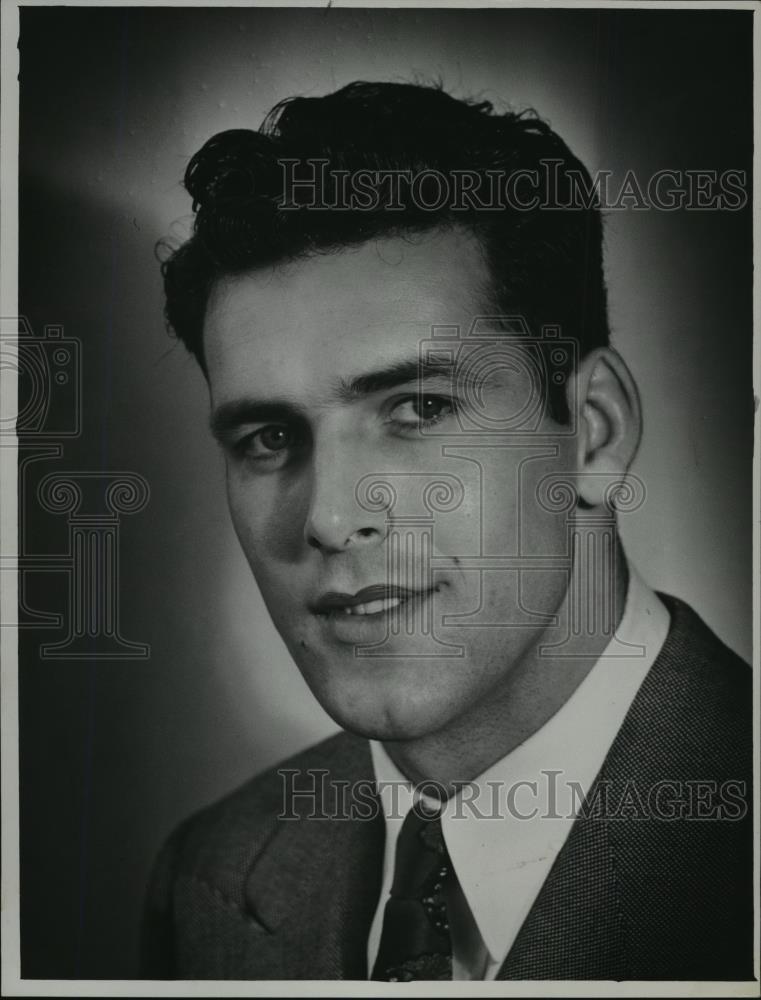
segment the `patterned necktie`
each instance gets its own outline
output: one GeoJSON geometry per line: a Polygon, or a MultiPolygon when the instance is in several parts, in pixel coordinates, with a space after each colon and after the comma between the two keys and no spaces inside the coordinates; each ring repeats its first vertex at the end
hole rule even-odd
{"type": "Polygon", "coordinates": [[[444,891],[451,871],[451,864],[441,830],[440,812],[425,813],[420,801],[405,818],[397,843],[393,884],[384,912],[381,940],[372,975],[373,980],[406,982],[416,980],[452,980],[451,943],[444,891]]]}

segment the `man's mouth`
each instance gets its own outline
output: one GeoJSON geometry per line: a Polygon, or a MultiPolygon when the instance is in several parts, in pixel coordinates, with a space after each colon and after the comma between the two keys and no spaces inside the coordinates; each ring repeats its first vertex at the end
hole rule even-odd
{"type": "Polygon", "coordinates": [[[433,587],[417,590],[391,585],[378,584],[366,587],[352,595],[347,593],[329,591],[322,595],[311,606],[311,610],[318,615],[331,615],[362,616],[382,614],[402,605],[412,599],[426,596],[439,588],[433,587]]]}

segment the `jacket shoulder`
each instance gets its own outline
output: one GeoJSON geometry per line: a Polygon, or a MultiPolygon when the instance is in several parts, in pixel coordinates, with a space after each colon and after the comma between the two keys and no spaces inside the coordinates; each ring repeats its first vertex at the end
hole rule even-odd
{"type": "Polygon", "coordinates": [[[636,700],[637,712],[630,712],[622,730],[623,738],[642,740],[666,752],[677,770],[673,777],[688,777],[688,770],[700,778],[720,778],[725,771],[727,777],[750,777],[748,770],[752,754],[752,672],[750,666],[723,643],[696,612],[685,602],[666,594],[658,594],[670,613],[671,624],[666,641],[636,700]]]}
{"type": "Polygon", "coordinates": [[[752,976],[753,883],[752,774],[752,669],[729,649],[687,604],[667,595],[659,595],[671,614],[671,626],[664,645],[632,705],[602,771],[609,795],[603,828],[615,870],[618,889],[618,912],[629,943],[630,979],[740,979],[752,976]]]}
{"type": "Polygon", "coordinates": [[[314,779],[314,801],[319,808],[322,789],[319,773],[330,775],[333,781],[364,777],[371,766],[368,742],[349,734],[339,733],[287,759],[251,779],[217,801],[196,812],[179,824],[165,842],[153,866],[146,893],[141,926],[141,974],[143,978],[174,978],[178,973],[178,917],[195,912],[197,898],[213,899],[229,913],[243,915],[246,911],[245,889],[247,874],[276,832],[284,803],[284,773],[299,777],[299,787],[314,779]]]}
{"type": "Polygon", "coordinates": [[[264,848],[277,829],[279,819],[288,808],[287,793],[290,788],[302,793],[320,809],[323,791],[322,775],[330,776],[331,780],[350,780],[365,772],[365,763],[370,761],[368,742],[347,733],[341,732],[293,755],[250,779],[218,800],[192,814],[177,827],[169,839],[175,857],[174,872],[191,871],[196,878],[218,881],[225,868],[251,862],[264,848]]]}

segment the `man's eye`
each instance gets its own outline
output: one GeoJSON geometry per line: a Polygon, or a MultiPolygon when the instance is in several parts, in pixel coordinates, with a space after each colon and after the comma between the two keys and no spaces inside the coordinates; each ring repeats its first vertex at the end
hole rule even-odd
{"type": "Polygon", "coordinates": [[[289,446],[291,442],[291,435],[288,428],[280,426],[272,426],[261,429],[258,433],[258,440],[262,447],[268,451],[279,451],[289,446]]]}
{"type": "Polygon", "coordinates": [[[286,450],[295,444],[295,436],[292,430],[286,425],[269,425],[263,427],[242,439],[236,446],[236,450],[246,458],[260,460],[271,460],[278,459],[286,450]]]}
{"type": "Polygon", "coordinates": [[[390,416],[393,423],[400,427],[413,429],[431,427],[455,412],[455,403],[451,398],[433,395],[417,395],[401,401],[395,405],[391,411],[390,416]]]}

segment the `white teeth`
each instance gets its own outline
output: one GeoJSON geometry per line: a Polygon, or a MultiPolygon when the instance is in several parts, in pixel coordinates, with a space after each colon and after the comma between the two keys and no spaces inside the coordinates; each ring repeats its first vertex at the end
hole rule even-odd
{"type": "Polygon", "coordinates": [[[362,604],[344,608],[344,613],[348,615],[365,615],[378,613],[392,609],[402,603],[402,598],[391,598],[389,599],[381,599],[362,604]]]}

